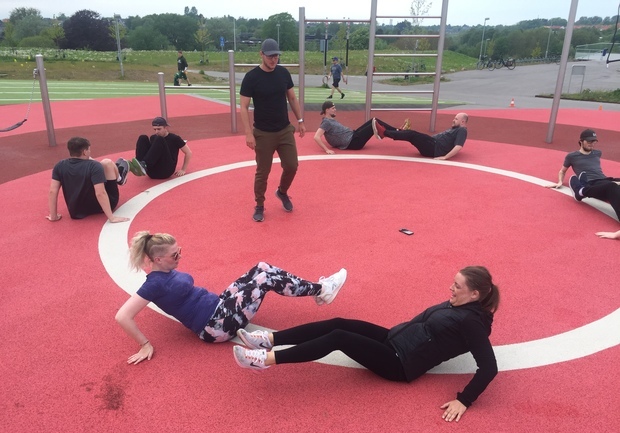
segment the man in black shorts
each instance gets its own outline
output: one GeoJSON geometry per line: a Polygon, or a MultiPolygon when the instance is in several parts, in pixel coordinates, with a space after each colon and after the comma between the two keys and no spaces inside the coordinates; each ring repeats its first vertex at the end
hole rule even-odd
{"type": "Polygon", "coordinates": [[[100,162],[91,158],[91,144],[86,138],[74,137],[69,140],[67,145],[70,157],[59,162],[54,166],[49,194],[49,214],[46,218],[50,221],[59,221],[62,216],[57,210],[57,204],[59,192],[61,187],[71,219],[82,219],[91,214],[104,213],[110,222],[114,223],[128,221],[128,218],[114,216],[113,211],[117,206],[119,199],[118,185],[123,185],[126,181],[128,170],[128,162],[121,158],[115,163],[109,159],[104,159],[100,162]]]}

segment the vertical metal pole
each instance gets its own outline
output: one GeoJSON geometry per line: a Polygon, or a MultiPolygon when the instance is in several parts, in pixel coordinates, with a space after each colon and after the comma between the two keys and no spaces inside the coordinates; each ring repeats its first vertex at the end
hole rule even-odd
{"type": "Polygon", "coordinates": [[[235,76],[234,55],[234,51],[229,49],[228,54],[229,82],[230,96],[231,123],[231,133],[237,133],[237,119],[236,112],[237,114],[236,97],[236,81],[235,76]]]}
{"type": "Polygon", "coordinates": [[[373,79],[374,61],[375,43],[377,6],[377,0],[371,0],[371,12],[370,23],[369,40],[368,63],[367,70],[366,89],[365,112],[365,119],[367,122],[370,118],[370,114],[372,101],[372,91],[373,79]]]}
{"type": "Polygon", "coordinates": [[[47,85],[46,74],[42,55],[38,53],[35,57],[39,78],[40,90],[42,101],[42,105],[45,119],[48,138],[48,143],[50,147],[56,147],[56,142],[53,121],[47,85]]]}
{"type": "Polygon", "coordinates": [[[299,57],[298,80],[298,94],[301,117],[304,118],[305,106],[305,30],[306,26],[305,17],[305,7],[299,7],[299,57]]]}
{"type": "Polygon", "coordinates": [[[430,132],[434,132],[436,123],[438,104],[440,83],[442,72],[443,48],[444,48],[446,28],[448,8],[448,0],[443,0],[440,22],[440,31],[437,50],[438,55],[436,62],[435,76],[433,90],[431,115],[429,128],[430,132]]]}
{"type": "Polygon", "coordinates": [[[166,97],[164,81],[164,73],[159,71],[158,76],[159,93],[160,99],[160,104],[161,116],[165,118],[166,119],[168,119],[167,114],[166,97]]]}
{"type": "Polygon", "coordinates": [[[557,118],[563,85],[564,78],[566,70],[569,51],[575,22],[578,0],[571,0],[571,6],[567,23],[561,58],[560,67],[558,73],[550,118],[548,132],[546,138],[546,143],[552,143],[555,126],[557,118]]]}
{"type": "Polygon", "coordinates": [[[235,52],[237,47],[236,42],[236,18],[233,17],[233,48],[235,52]]]}
{"type": "Polygon", "coordinates": [[[121,77],[124,77],[124,72],[122,60],[122,55],[120,41],[119,23],[120,15],[116,14],[114,14],[115,21],[116,25],[116,34],[117,46],[118,58],[120,63],[121,77]]]}

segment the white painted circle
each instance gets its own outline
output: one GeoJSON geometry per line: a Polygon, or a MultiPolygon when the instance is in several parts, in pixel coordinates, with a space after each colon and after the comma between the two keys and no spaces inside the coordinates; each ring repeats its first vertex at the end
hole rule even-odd
{"type": "MultiPolygon", "coordinates": [[[[616,332],[620,327],[620,308],[606,316],[573,330],[537,340],[505,345],[493,346],[500,371],[515,370],[548,365],[584,357],[620,344],[620,333],[616,332]]],[[[114,224],[106,222],[101,229],[99,240],[99,252],[103,265],[113,281],[129,294],[135,293],[145,280],[145,272],[130,272],[128,265],[129,250],[127,244],[129,224],[114,224]]],[[[146,190],[131,199],[117,210],[114,214],[133,218],[149,203],[161,195],[183,184],[208,176],[255,165],[255,161],[245,161],[207,169],[169,180],[146,190]]],[[[354,159],[377,160],[390,160],[453,166],[487,172],[512,178],[542,186],[547,185],[548,181],[514,172],[473,164],[408,157],[373,155],[325,155],[301,156],[298,160],[354,159]]],[[[429,372],[433,373],[474,373],[477,367],[472,356],[468,353],[443,363],[429,372]]],[[[339,352],[324,358],[321,362],[350,367],[360,366],[339,352]]],[[[608,204],[596,201],[588,201],[588,203],[613,218],[614,214],[613,209],[608,204]]],[[[570,195],[566,188],[556,192],[570,195]]],[[[160,309],[149,303],[153,309],[165,315],[160,309]]]]}

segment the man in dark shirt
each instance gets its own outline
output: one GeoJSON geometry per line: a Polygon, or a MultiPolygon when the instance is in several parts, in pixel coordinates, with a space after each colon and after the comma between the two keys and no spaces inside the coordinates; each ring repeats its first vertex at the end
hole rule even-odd
{"type": "Polygon", "coordinates": [[[463,147],[467,137],[467,129],[468,115],[465,113],[458,113],[453,120],[451,128],[442,132],[432,136],[418,132],[414,130],[401,130],[395,131],[387,129],[379,123],[373,123],[373,125],[377,138],[389,137],[395,140],[407,141],[417,148],[421,155],[427,157],[431,157],[438,160],[447,160],[455,156],[463,147]]]}
{"type": "Polygon", "coordinates": [[[59,162],[54,166],[48,199],[49,209],[49,214],[46,218],[52,222],[60,220],[62,216],[58,211],[57,204],[61,187],[71,219],[81,219],[93,214],[104,213],[110,222],[114,223],[128,221],[129,218],[114,216],[113,211],[119,202],[119,194],[118,185],[123,185],[126,181],[128,170],[128,162],[121,158],[115,163],[111,160],[106,158],[100,162],[91,158],[90,142],[86,139],[81,137],[74,137],[69,140],[67,145],[70,157],[59,162]]]}
{"type": "Polygon", "coordinates": [[[138,176],[148,175],[151,179],[167,179],[173,175],[182,176],[186,173],[192,153],[189,147],[181,137],[175,134],[169,132],[168,127],[170,126],[164,117],[155,117],[152,122],[152,126],[155,133],[149,137],[145,135],[141,135],[138,139],[136,146],[136,157],[129,162],[131,172],[138,176]],[[184,158],[182,168],[176,171],[178,159],[179,150],[184,153],[184,158]]]}
{"type": "Polygon", "coordinates": [[[256,204],[253,216],[254,221],[261,223],[264,219],[264,204],[268,177],[271,170],[274,152],[278,152],[281,161],[282,173],[279,186],[275,193],[277,198],[281,201],[285,211],[289,212],[293,211],[293,205],[287,193],[295,177],[298,166],[298,157],[294,133],[296,128],[289,123],[287,101],[298,121],[300,138],[304,136],[306,130],[298,101],[295,94],[292,78],[288,70],[278,64],[280,53],[278,43],[272,39],[265,39],[261,47],[261,64],[248,72],[243,79],[240,91],[240,113],[246,136],[246,146],[255,151],[256,167],[254,190],[256,204]],[[250,122],[249,109],[251,99],[254,106],[254,119],[253,128],[250,122]]]}
{"type": "MultiPolygon", "coordinates": [[[[557,183],[545,186],[549,188],[561,188],[567,171],[571,166],[575,174],[568,180],[571,191],[576,201],[581,201],[585,197],[595,198],[609,203],[615,212],[617,217],[620,218],[620,178],[607,177],[602,171],[600,160],[602,155],[600,150],[594,149],[594,145],[598,142],[598,137],[595,131],[591,129],[586,129],[580,134],[579,149],[566,155],[563,165],[559,172],[557,183]]],[[[620,239],[620,231],[616,232],[599,232],[596,234],[603,238],[620,239]]]]}
{"type": "Polygon", "coordinates": [[[191,84],[186,73],[188,68],[188,64],[185,58],[184,58],[182,50],[179,50],[178,53],[177,65],[178,71],[174,77],[174,86],[180,86],[179,79],[183,79],[187,81],[188,86],[191,86],[191,84]]]}

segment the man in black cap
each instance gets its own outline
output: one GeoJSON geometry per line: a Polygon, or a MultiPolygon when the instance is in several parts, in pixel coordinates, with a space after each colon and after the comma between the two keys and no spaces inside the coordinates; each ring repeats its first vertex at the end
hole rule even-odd
{"type": "Polygon", "coordinates": [[[278,43],[272,39],[266,39],[262,44],[260,53],[261,64],[247,73],[242,82],[240,92],[240,113],[246,136],[246,146],[255,151],[256,167],[254,190],[256,204],[253,216],[254,221],[259,222],[264,221],[264,204],[268,177],[271,170],[274,152],[278,152],[281,161],[282,173],[278,189],[274,193],[281,202],[285,211],[290,212],[294,209],[288,193],[298,167],[298,157],[294,134],[296,128],[289,123],[287,100],[297,120],[299,127],[299,134],[302,138],[306,131],[299,104],[294,91],[292,77],[288,70],[278,64],[280,53],[278,43]],[[250,121],[249,108],[251,99],[254,106],[254,118],[253,129],[250,121]]]}
{"type": "MultiPolygon", "coordinates": [[[[340,93],[342,100],[346,95],[339,89],[339,83],[342,78],[342,72],[343,74],[342,66],[340,65],[338,57],[333,57],[329,75],[328,76],[328,81],[331,76],[332,80],[331,93],[327,99],[332,99],[333,95],[336,90],[340,93]]],[[[346,78],[343,79],[346,85],[346,78]]]]}
{"type": "MultiPolygon", "coordinates": [[[[579,149],[566,155],[563,165],[559,172],[558,183],[545,186],[549,188],[561,188],[566,172],[571,166],[575,174],[569,180],[570,189],[576,201],[581,201],[585,197],[595,198],[610,203],[618,218],[620,215],[620,178],[607,177],[602,171],[600,160],[602,155],[600,150],[594,149],[594,145],[599,141],[596,132],[591,129],[586,129],[580,134],[579,149]]],[[[616,233],[600,232],[596,235],[608,238],[620,238],[620,231],[616,233]]]]}
{"type": "Polygon", "coordinates": [[[136,146],[136,157],[129,162],[129,167],[131,172],[138,176],[148,175],[151,179],[167,179],[173,175],[182,176],[186,173],[192,153],[189,147],[181,137],[168,131],[169,123],[162,117],[155,117],[152,122],[152,126],[155,133],[149,137],[146,135],[142,135],[138,138],[136,146]],[[176,170],[179,150],[184,153],[184,159],[181,169],[176,170]]]}
{"type": "MultiPolygon", "coordinates": [[[[332,101],[324,101],[320,114],[324,117],[315,134],[314,139],[318,146],[324,150],[327,154],[334,154],[335,152],[327,147],[323,141],[323,137],[331,147],[343,150],[359,150],[363,148],[368,141],[375,134],[372,126],[373,120],[377,123],[381,125],[387,130],[397,130],[396,128],[376,118],[371,119],[363,124],[354,131],[343,125],[336,120],[336,107],[332,101]]],[[[409,123],[408,118],[401,129],[407,129],[409,123]]]]}

